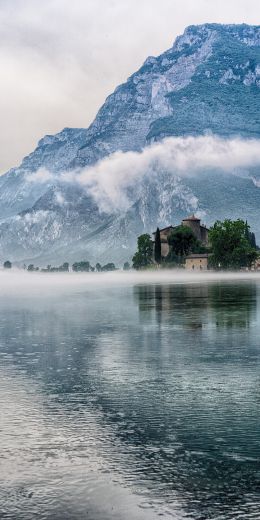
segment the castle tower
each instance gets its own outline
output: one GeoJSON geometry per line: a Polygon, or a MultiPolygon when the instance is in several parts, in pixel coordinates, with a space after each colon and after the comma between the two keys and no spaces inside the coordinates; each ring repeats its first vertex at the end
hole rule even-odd
{"type": "Polygon", "coordinates": [[[198,218],[193,214],[193,215],[182,220],[182,225],[185,226],[190,227],[198,240],[202,240],[201,231],[200,219],[198,218]]]}

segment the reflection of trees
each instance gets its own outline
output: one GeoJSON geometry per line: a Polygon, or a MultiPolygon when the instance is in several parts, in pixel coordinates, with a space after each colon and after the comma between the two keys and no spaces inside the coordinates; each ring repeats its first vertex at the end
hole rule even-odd
{"type": "Polygon", "coordinates": [[[145,285],[135,286],[134,293],[136,299],[138,303],[140,319],[145,322],[155,318],[158,323],[167,323],[187,329],[194,330],[202,328],[208,321],[213,322],[219,327],[234,327],[245,328],[249,326],[256,308],[256,285],[253,283],[240,283],[236,285],[227,283],[211,283],[213,284],[175,285],[145,285]]]}
{"type": "Polygon", "coordinates": [[[208,296],[208,284],[196,285],[183,285],[154,285],[146,286],[142,285],[134,287],[134,293],[139,307],[140,319],[144,321],[150,320],[155,317],[158,323],[166,323],[188,329],[200,329],[207,313],[209,303],[208,296]]]}
{"type": "Polygon", "coordinates": [[[257,289],[255,283],[246,282],[248,283],[230,284],[213,284],[209,286],[209,299],[210,305],[213,311],[214,320],[218,327],[236,328],[248,328],[255,314],[257,301],[257,289]]]}

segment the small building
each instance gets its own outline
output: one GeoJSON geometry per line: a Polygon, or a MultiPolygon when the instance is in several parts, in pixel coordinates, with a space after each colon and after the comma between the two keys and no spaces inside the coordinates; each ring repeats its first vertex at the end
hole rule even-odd
{"type": "Polygon", "coordinates": [[[185,269],[193,271],[204,271],[208,270],[208,259],[209,255],[207,253],[203,254],[191,254],[186,257],[185,262],[185,269]]]}
{"type": "MultiPolygon", "coordinates": [[[[191,228],[195,236],[204,246],[208,246],[208,235],[209,231],[206,226],[201,224],[201,220],[193,214],[187,218],[183,219],[181,225],[186,226],[191,228]]],[[[160,228],[161,247],[161,255],[164,259],[168,255],[170,250],[168,242],[168,237],[173,230],[180,226],[173,226],[171,225],[161,229],[160,228]]],[[[153,241],[155,240],[155,236],[156,232],[153,232],[153,241]]]]}

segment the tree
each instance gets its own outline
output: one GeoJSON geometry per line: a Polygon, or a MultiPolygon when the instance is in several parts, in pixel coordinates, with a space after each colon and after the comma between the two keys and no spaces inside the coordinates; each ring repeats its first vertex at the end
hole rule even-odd
{"type": "Polygon", "coordinates": [[[170,234],[168,238],[168,242],[170,246],[172,254],[180,259],[194,251],[200,244],[190,227],[182,225],[180,225],[173,230],[170,234]]]}
{"type": "Polygon", "coordinates": [[[137,241],[138,249],[134,256],[132,260],[134,269],[141,269],[146,267],[151,264],[152,264],[153,248],[153,243],[149,234],[144,234],[140,236],[139,236],[137,241]]]}
{"type": "Polygon", "coordinates": [[[255,235],[253,232],[250,232],[249,239],[250,244],[252,248],[257,249],[257,247],[255,235]]]}
{"type": "Polygon", "coordinates": [[[246,222],[246,226],[245,235],[252,248],[257,249],[255,234],[254,233],[250,231],[250,225],[249,227],[247,220],[246,222]]]}
{"type": "Polygon", "coordinates": [[[250,233],[250,241],[251,247],[254,247],[252,248],[257,249],[256,241],[255,236],[255,234],[254,233],[250,233]]]}
{"type": "Polygon", "coordinates": [[[91,267],[89,261],[83,261],[79,262],[75,262],[72,266],[72,270],[76,272],[89,272],[91,267]]]}
{"type": "Polygon", "coordinates": [[[107,264],[102,267],[102,271],[115,271],[116,269],[116,268],[114,263],[109,263],[107,264]]]}
{"type": "Polygon", "coordinates": [[[125,271],[130,270],[130,266],[129,262],[125,262],[123,266],[123,270],[125,271]]]}
{"type": "Polygon", "coordinates": [[[161,256],[161,240],[160,231],[158,227],[157,228],[155,235],[154,253],[154,258],[156,263],[160,264],[161,262],[162,257],[161,256]]]}
{"type": "Polygon", "coordinates": [[[102,268],[101,264],[99,263],[97,263],[95,269],[96,267],[96,271],[98,272],[101,272],[102,268]]]}
{"type": "Polygon", "coordinates": [[[7,269],[11,269],[12,267],[12,263],[9,261],[5,261],[3,265],[4,268],[7,269]]]}
{"type": "Polygon", "coordinates": [[[34,271],[35,269],[34,270],[34,265],[33,264],[29,264],[28,268],[26,269],[29,271],[34,271]]]}
{"type": "MultiPolygon", "coordinates": [[[[68,272],[69,270],[69,264],[68,262],[64,262],[61,266],[55,267],[55,266],[53,267],[50,265],[47,266],[47,269],[42,269],[43,272],[68,272]]],[[[34,269],[32,270],[38,270],[36,269],[38,268],[34,269]]]]}
{"type": "Polygon", "coordinates": [[[211,265],[216,268],[227,269],[239,269],[243,267],[250,267],[257,257],[257,253],[256,248],[252,247],[252,243],[250,237],[249,227],[247,223],[240,219],[234,221],[227,219],[222,222],[217,221],[210,230],[209,235],[209,241],[211,246],[212,252],[210,259],[211,265]]]}

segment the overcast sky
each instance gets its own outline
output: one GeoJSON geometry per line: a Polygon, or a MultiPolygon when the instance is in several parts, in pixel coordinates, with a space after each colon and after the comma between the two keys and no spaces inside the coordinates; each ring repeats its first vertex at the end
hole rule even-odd
{"type": "Polygon", "coordinates": [[[87,127],[108,94],[141,65],[148,55],[158,55],[171,46],[176,36],[181,33],[187,25],[209,22],[260,24],[260,0],[51,0],[0,0],[0,31],[1,35],[0,62],[1,70],[0,93],[0,109],[1,113],[0,128],[0,172],[19,163],[23,156],[31,152],[41,137],[47,133],[54,133],[66,126],[87,127]]]}

